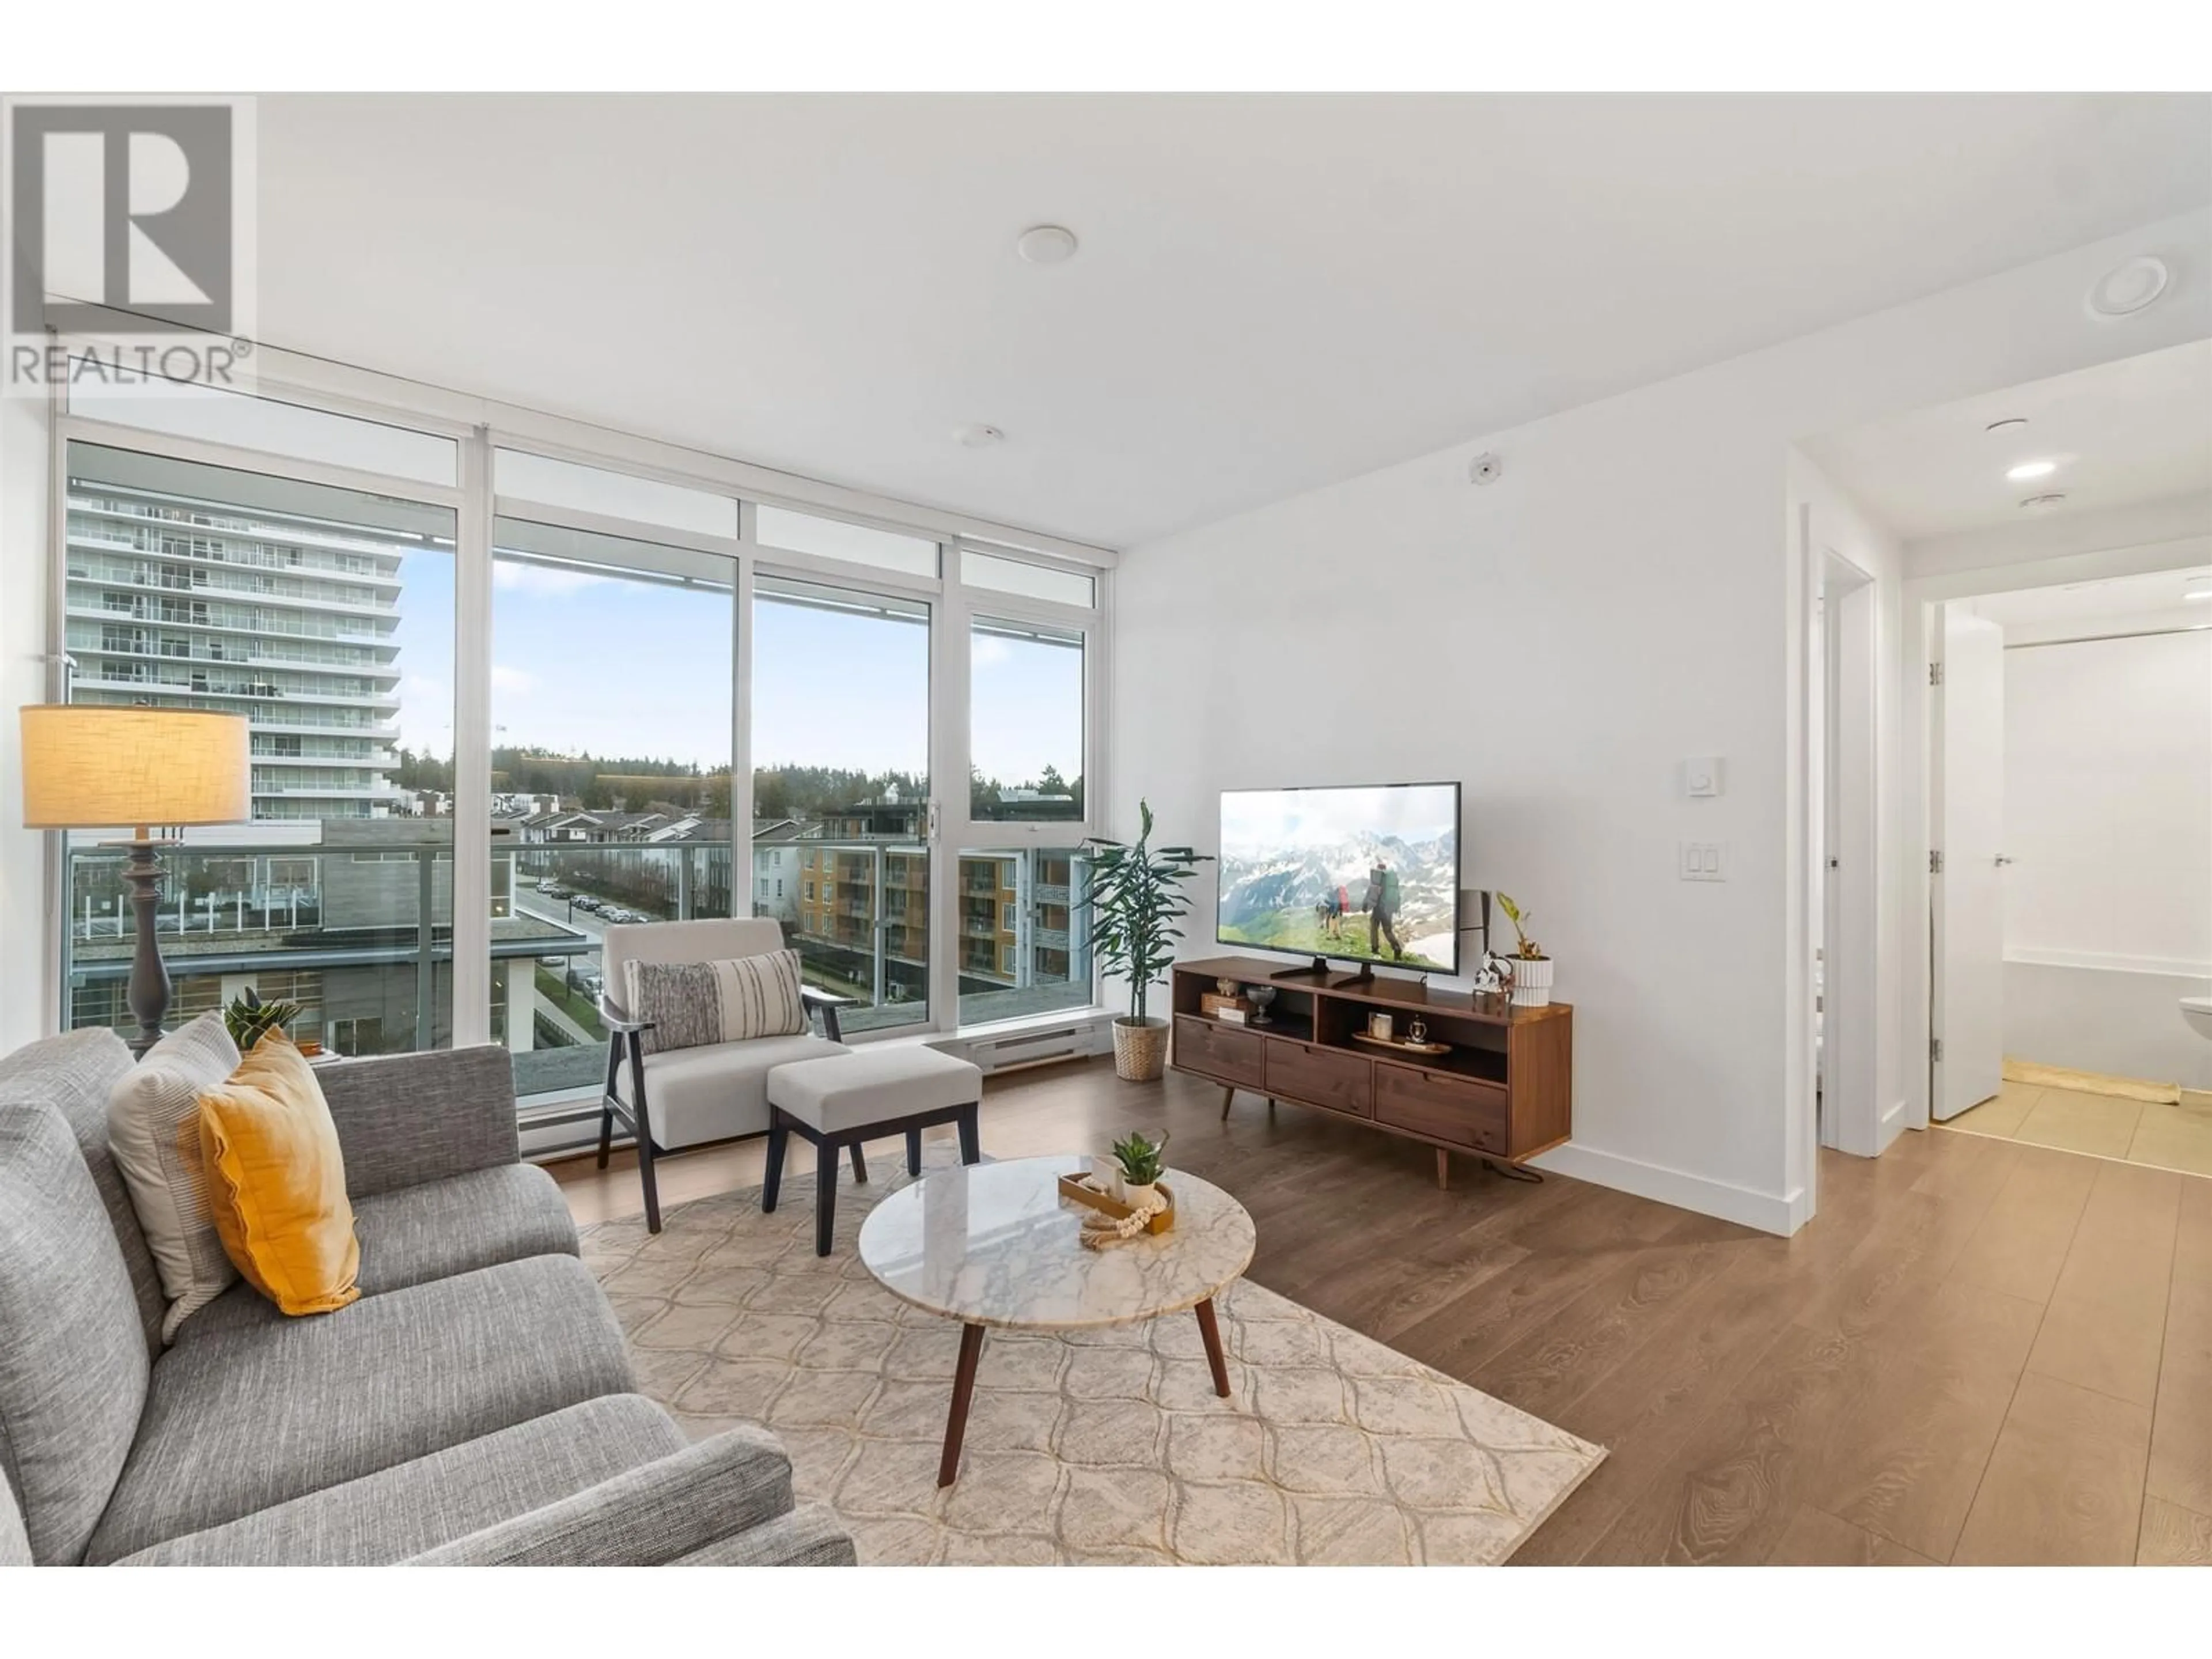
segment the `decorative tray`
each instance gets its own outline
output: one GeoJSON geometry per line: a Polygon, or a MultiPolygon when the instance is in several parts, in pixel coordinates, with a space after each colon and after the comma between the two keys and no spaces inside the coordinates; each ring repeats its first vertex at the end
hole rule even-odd
{"type": "MultiPolygon", "coordinates": [[[[1100,1212],[1119,1221],[1134,1213],[1132,1207],[1091,1184],[1088,1171],[1078,1171],[1058,1177],[1058,1189],[1062,1197],[1100,1212]]],[[[1146,1230],[1155,1235],[1170,1231],[1173,1223],[1175,1203],[1171,1188],[1163,1181],[1158,1188],[1168,1207],[1150,1217],[1146,1230]]]]}
{"type": "Polygon", "coordinates": [[[1416,1042],[1402,1039],[1383,1039],[1363,1031],[1354,1030],[1349,1034],[1357,1041],[1372,1047],[1401,1052],[1434,1055],[1450,1052],[1451,1045],[1437,1042],[1416,1042]]]}

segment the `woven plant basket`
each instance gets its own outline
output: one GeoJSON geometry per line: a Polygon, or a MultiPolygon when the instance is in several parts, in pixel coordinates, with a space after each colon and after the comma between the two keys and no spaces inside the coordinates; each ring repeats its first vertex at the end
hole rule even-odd
{"type": "Polygon", "coordinates": [[[1168,1023],[1163,1019],[1149,1019],[1140,1025],[1133,1025],[1117,1018],[1111,1025],[1116,1077],[1128,1081],[1151,1081],[1159,1079],[1164,1073],[1169,1031],[1168,1023]]]}

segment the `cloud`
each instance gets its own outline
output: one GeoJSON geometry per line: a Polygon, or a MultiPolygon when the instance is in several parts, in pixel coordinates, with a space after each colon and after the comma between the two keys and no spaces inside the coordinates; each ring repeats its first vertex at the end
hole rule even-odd
{"type": "Polygon", "coordinates": [[[1012,652],[1007,641],[995,635],[979,633],[971,636],[971,665],[975,668],[988,668],[1006,665],[1012,659],[1012,652]]]}
{"type": "Polygon", "coordinates": [[[495,663],[490,669],[490,684],[495,692],[523,693],[533,690],[538,684],[536,676],[526,671],[495,663]]]}
{"type": "Polygon", "coordinates": [[[530,563],[521,563],[502,559],[494,562],[495,588],[553,597],[566,597],[611,579],[591,572],[530,563]]]}

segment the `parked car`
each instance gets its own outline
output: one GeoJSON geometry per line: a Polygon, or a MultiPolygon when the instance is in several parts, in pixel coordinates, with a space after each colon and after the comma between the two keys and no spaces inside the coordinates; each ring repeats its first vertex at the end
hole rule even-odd
{"type": "Polygon", "coordinates": [[[549,878],[539,884],[538,890],[545,897],[558,899],[568,896],[569,890],[555,880],[549,878]]]}
{"type": "Polygon", "coordinates": [[[573,900],[574,908],[589,913],[599,914],[603,908],[602,902],[588,896],[579,896],[573,900]]]}
{"type": "Polygon", "coordinates": [[[544,957],[538,958],[538,963],[540,968],[556,973],[564,972],[568,966],[568,957],[544,957]]]}

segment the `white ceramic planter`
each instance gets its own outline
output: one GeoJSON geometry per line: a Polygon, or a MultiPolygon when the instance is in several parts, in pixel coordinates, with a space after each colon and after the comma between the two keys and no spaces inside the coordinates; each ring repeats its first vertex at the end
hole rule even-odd
{"type": "Polygon", "coordinates": [[[1551,1000],[1554,963],[1550,957],[1531,958],[1515,957],[1510,959],[1514,979],[1511,1000],[1515,1005],[1532,1006],[1547,1006],[1551,1000]]]}

